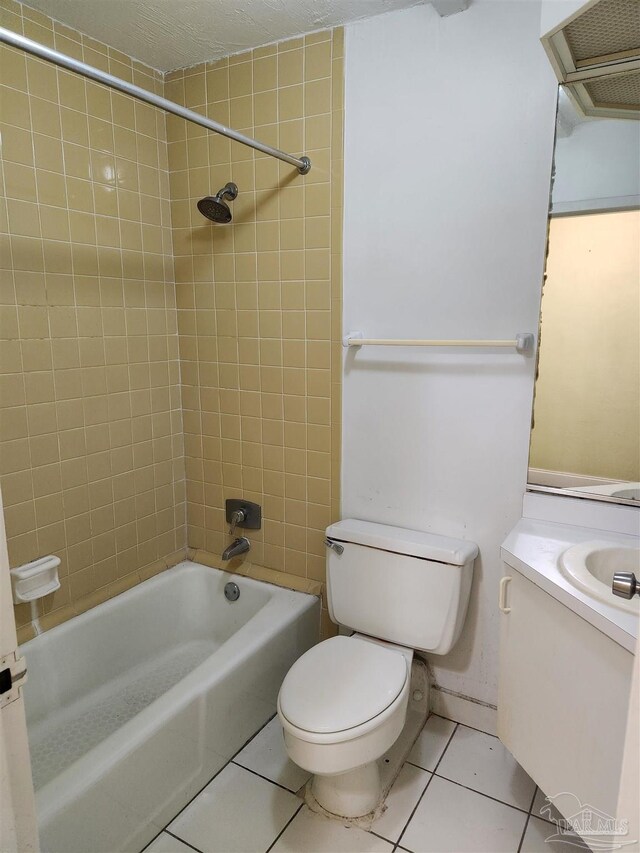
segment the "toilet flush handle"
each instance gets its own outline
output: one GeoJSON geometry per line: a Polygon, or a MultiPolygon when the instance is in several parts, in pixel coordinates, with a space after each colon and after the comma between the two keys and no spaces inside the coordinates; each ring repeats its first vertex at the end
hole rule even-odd
{"type": "Polygon", "coordinates": [[[344,551],[344,546],[332,540],[327,537],[325,540],[325,545],[329,548],[333,550],[340,556],[344,551]]]}

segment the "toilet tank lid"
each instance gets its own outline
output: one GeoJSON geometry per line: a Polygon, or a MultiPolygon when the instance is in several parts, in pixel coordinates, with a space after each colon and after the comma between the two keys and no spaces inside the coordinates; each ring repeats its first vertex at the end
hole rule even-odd
{"type": "Polygon", "coordinates": [[[472,542],[414,530],[354,519],[346,519],[328,526],[326,533],[329,538],[344,542],[352,543],[392,552],[453,565],[461,566],[476,558],[479,546],[472,542]]]}

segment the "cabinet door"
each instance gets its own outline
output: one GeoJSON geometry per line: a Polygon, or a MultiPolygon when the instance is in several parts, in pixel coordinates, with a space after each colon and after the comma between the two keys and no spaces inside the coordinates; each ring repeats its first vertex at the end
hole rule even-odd
{"type": "Polygon", "coordinates": [[[632,670],[633,655],[515,571],[509,569],[510,581],[506,583],[501,619],[498,736],[548,797],[567,793],[553,803],[570,819],[585,804],[613,816],[616,810],[632,670]]]}
{"type": "Polygon", "coordinates": [[[640,849],[640,641],[636,641],[630,702],[624,746],[624,754],[617,814],[618,820],[628,820],[628,830],[626,835],[620,835],[616,840],[621,847],[624,845],[625,853],[637,853],[640,849]],[[629,839],[636,839],[636,844],[629,844],[629,839]]]}

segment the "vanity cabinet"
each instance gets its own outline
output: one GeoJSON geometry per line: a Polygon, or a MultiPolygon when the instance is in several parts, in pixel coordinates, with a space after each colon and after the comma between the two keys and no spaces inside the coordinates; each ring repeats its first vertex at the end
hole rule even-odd
{"type": "Polygon", "coordinates": [[[631,653],[515,570],[506,566],[501,589],[500,673],[498,711],[498,735],[511,753],[547,795],[551,797],[564,792],[575,795],[557,798],[554,803],[568,819],[586,805],[615,817],[624,746],[633,660],[631,653]]]}

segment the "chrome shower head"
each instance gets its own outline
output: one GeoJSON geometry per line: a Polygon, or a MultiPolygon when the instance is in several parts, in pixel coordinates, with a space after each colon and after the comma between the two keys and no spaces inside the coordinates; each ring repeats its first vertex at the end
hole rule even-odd
{"type": "Polygon", "coordinates": [[[200,212],[207,218],[217,224],[228,224],[232,219],[232,214],[228,205],[224,199],[234,200],[237,196],[238,192],[238,188],[236,184],[232,182],[228,182],[215,196],[209,196],[202,199],[197,202],[197,206],[200,212]]]}

